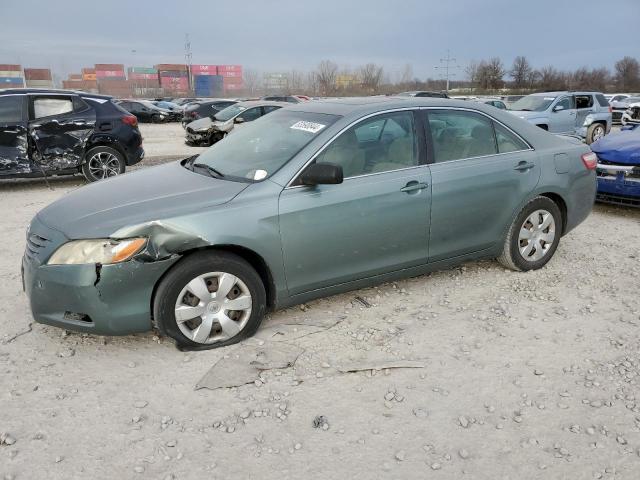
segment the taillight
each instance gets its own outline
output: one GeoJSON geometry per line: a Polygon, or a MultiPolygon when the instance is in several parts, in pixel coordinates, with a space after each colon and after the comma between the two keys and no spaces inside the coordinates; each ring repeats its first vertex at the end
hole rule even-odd
{"type": "Polygon", "coordinates": [[[590,152],[582,155],[581,159],[585,166],[588,170],[595,170],[597,166],[598,159],[596,154],[592,152],[590,152]]]}
{"type": "Polygon", "coordinates": [[[612,113],[613,111],[612,106],[609,106],[609,113],[612,113]]]}
{"type": "Polygon", "coordinates": [[[135,116],[131,115],[126,115],[128,116],[123,116],[121,120],[124,124],[129,125],[135,128],[138,124],[137,118],[135,116]]]}

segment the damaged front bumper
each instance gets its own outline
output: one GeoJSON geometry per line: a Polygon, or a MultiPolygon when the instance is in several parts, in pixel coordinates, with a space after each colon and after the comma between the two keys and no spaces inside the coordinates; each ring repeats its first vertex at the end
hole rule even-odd
{"type": "Polygon", "coordinates": [[[147,331],[152,328],[151,315],[151,300],[154,286],[166,270],[178,260],[178,256],[163,260],[146,262],[133,260],[117,264],[99,266],[94,264],[72,265],[47,265],[46,260],[60,245],[69,240],[59,232],[46,227],[36,217],[30,226],[25,253],[22,262],[23,287],[29,299],[33,317],[37,322],[72,330],[102,335],[121,335],[147,331]]]}
{"type": "Polygon", "coordinates": [[[187,143],[200,143],[208,141],[211,135],[211,131],[194,131],[188,128],[187,128],[185,137],[187,143]]]}
{"type": "Polygon", "coordinates": [[[628,206],[640,207],[640,165],[625,165],[606,163],[598,163],[597,168],[597,177],[598,183],[597,200],[602,202],[628,206]]]}

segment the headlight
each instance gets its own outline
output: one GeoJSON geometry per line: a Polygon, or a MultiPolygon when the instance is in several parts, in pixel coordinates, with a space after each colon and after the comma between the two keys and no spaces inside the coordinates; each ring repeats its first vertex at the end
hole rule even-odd
{"type": "Polygon", "coordinates": [[[143,249],[146,243],[146,238],[132,238],[123,240],[104,239],[82,240],[71,241],[58,248],[50,258],[46,264],[50,265],[77,264],[89,264],[93,263],[108,264],[120,263],[128,260],[143,249]]]}

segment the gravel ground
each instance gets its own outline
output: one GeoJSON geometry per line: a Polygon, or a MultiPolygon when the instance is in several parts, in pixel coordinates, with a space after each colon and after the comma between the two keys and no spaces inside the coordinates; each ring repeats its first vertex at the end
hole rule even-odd
{"type": "MultiPolygon", "coordinates": [[[[256,336],[240,346],[196,353],[178,352],[170,341],[150,334],[109,338],[71,333],[33,323],[18,274],[26,226],[35,212],[83,182],[76,177],[51,180],[52,191],[40,180],[9,182],[0,185],[0,198],[4,207],[5,252],[0,263],[0,476],[19,479],[125,478],[192,479],[204,478],[499,479],[505,478],[638,479],[640,462],[640,211],[599,205],[585,222],[563,239],[553,260],[541,271],[522,273],[507,271],[494,262],[471,263],[455,269],[324,299],[269,315],[256,336]],[[248,364],[247,350],[273,350],[277,341],[300,349],[293,366],[265,365],[257,381],[229,389],[193,389],[216,362],[231,369],[248,364]]],[[[153,143],[144,129],[147,148],[153,143]]]]}

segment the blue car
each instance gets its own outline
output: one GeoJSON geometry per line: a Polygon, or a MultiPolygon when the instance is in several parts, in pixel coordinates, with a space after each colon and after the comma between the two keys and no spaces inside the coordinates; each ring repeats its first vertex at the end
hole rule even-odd
{"type": "Polygon", "coordinates": [[[597,171],[598,179],[597,201],[628,206],[640,207],[640,124],[630,127],[624,127],[620,133],[609,135],[592,144],[591,147],[598,157],[597,171]]]}

